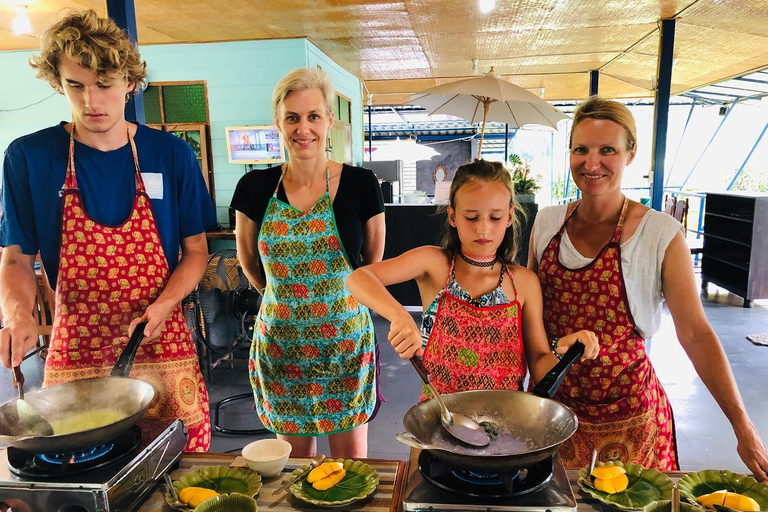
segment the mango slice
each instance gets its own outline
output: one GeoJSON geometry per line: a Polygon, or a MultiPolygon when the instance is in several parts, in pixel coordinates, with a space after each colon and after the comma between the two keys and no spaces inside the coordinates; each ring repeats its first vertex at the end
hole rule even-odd
{"type": "Polygon", "coordinates": [[[184,487],[179,493],[179,500],[193,508],[196,508],[202,502],[219,494],[219,493],[211,489],[198,487],[184,487]]]}
{"type": "Polygon", "coordinates": [[[341,462],[327,462],[312,470],[307,477],[307,481],[317,490],[326,490],[331,488],[344,478],[346,471],[341,462]]]}
{"type": "Polygon", "coordinates": [[[611,494],[623,491],[628,487],[628,478],[625,473],[627,472],[623,467],[615,466],[602,466],[594,468],[591,474],[594,478],[594,485],[596,489],[611,494]]]}
{"type": "Polygon", "coordinates": [[[591,475],[598,479],[611,479],[627,472],[623,467],[618,466],[606,465],[608,466],[595,467],[592,472],[591,475]]]}
{"type": "Polygon", "coordinates": [[[759,511],[759,504],[752,498],[737,493],[720,490],[715,492],[697,497],[696,500],[703,506],[710,509],[714,509],[714,505],[720,505],[737,510],[747,512],[755,512],[759,511]]]}

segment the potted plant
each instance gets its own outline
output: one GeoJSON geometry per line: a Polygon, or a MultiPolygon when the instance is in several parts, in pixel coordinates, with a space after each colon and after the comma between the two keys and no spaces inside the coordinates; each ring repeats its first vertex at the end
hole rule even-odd
{"type": "Polygon", "coordinates": [[[508,160],[511,168],[510,170],[515,194],[518,202],[535,202],[535,193],[540,187],[537,183],[535,178],[531,174],[531,170],[527,161],[523,162],[519,155],[515,154],[511,154],[508,160]]]}

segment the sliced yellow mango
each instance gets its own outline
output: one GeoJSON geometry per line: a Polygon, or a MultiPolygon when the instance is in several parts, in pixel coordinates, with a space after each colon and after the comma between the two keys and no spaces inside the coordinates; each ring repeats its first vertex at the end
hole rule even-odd
{"type": "Polygon", "coordinates": [[[760,510],[759,505],[755,500],[751,498],[738,493],[730,492],[724,490],[720,490],[712,493],[697,497],[696,500],[703,506],[707,508],[713,509],[715,505],[720,505],[737,510],[745,512],[756,512],[760,510]]]}
{"type": "Polygon", "coordinates": [[[595,467],[590,475],[594,476],[597,479],[611,479],[627,472],[623,467],[618,466],[606,465],[607,466],[595,467]]]}
{"type": "Polygon", "coordinates": [[[198,487],[184,487],[179,493],[179,500],[193,508],[196,508],[202,502],[219,494],[215,491],[211,489],[198,487]]]}
{"type": "Polygon", "coordinates": [[[623,473],[619,472],[615,477],[605,479],[599,478],[595,478],[594,484],[597,489],[610,494],[621,492],[625,490],[628,486],[628,477],[623,473]]]}
{"type": "Polygon", "coordinates": [[[327,462],[312,470],[307,477],[307,481],[317,490],[326,490],[331,488],[344,478],[346,471],[341,462],[327,462]]]}

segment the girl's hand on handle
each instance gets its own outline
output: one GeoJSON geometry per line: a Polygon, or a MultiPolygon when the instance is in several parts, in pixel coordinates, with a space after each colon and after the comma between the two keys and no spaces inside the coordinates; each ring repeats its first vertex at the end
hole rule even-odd
{"type": "Polygon", "coordinates": [[[591,360],[596,359],[599,354],[600,346],[598,338],[592,331],[587,330],[583,330],[563,337],[558,340],[556,350],[557,353],[562,355],[566,353],[570,347],[577,341],[579,341],[584,344],[585,348],[581,361],[591,360]]]}
{"type": "Polygon", "coordinates": [[[407,360],[416,355],[420,357],[423,355],[421,332],[410,314],[404,311],[404,313],[395,317],[391,322],[388,340],[398,354],[401,359],[407,360]]]}

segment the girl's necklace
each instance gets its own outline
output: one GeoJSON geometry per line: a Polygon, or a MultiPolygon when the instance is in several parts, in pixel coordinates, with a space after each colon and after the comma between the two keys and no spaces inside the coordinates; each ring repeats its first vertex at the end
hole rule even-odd
{"type": "MultiPolygon", "coordinates": [[[[467,263],[473,266],[480,267],[488,268],[494,266],[498,258],[496,255],[493,255],[491,260],[483,261],[479,261],[471,258],[464,254],[464,253],[460,248],[459,253],[459,257],[467,263]]],[[[479,257],[474,255],[473,255],[473,257],[479,257]]]]}

